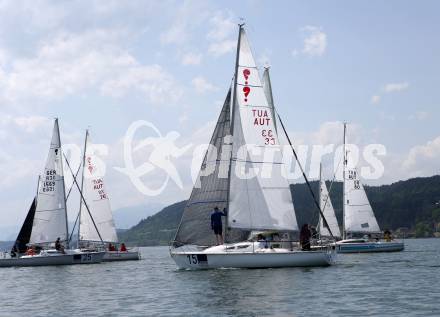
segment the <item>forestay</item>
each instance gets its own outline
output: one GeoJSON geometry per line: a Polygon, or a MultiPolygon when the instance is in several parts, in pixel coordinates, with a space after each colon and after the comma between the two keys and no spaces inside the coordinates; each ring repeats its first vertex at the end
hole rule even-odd
{"type": "Polygon", "coordinates": [[[67,216],[65,198],[65,191],[60,136],[59,131],[58,120],[56,119],[54,125],[52,138],[50,148],[45,167],[39,185],[36,208],[30,241],[31,244],[42,244],[54,242],[59,238],[63,241],[67,241],[68,237],[67,224],[67,216]]]}
{"type": "MultiPolygon", "coordinates": [[[[341,237],[340,231],[338,223],[332,203],[326,186],[325,181],[321,180],[320,183],[320,207],[329,226],[334,237],[341,237]]],[[[321,236],[327,237],[331,236],[328,230],[324,225],[321,217],[319,217],[320,221],[319,226],[319,231],[321,236]]]]}
{"type": "Polygon", "coordinates": [[[101,241],[95,226],[95,224],[104,242],[118,242],[118,239],[115,226],[108,195],[106,190],[103,176],[98,164],[98,159],[94,153],[91,144],[90,138],[87,131],[85,146],[85,151],[83,171],[83,196],[87,204],[88,211],[83,199],[81,199],[80,214],[80,224],[79,235],[81,241],[101,241]],[[90,215],[89,210],[95,223],[94,224],[90,215]]]}
{"type": "Polygon", "coordinates": [[[244,29],[240,28],[235,91],[235,103],[233,116],[233,144],[230,187],[229,212],[228,219],[230,227],[243,229],[266,230],[278,230],[289,231],[298,230],[289,184],[282,174],[283,166],[281,149],[274,123],[273,112],[267,101],[252,52],[244,29]]]}
{"type": "Polygon", "coordinates": [[[344,182],[345,204],[345,232],[356,232],[365,233],[380,232],[380,229],[368,199],[356,168],[352,167],[348,168],[348,163],[350,159],[350,155],[348,155],[345,165],[345,178],[344,182]]]}

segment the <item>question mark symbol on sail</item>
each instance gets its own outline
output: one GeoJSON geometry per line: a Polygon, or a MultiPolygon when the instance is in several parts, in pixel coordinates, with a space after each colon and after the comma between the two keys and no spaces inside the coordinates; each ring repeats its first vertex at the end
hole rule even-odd
{"type": "Polygon", "coordinates": [[[250,87],[246,86],[242,88],[244,89],[243,90],[245,97],[244,101],[247,102],[247,98],[251,90],[250,87]]]}
{"type": "Polygon", "coordinates": [[[248,80],[249,76],[251,73],[249,69],[245,69],[244,68],[243,73],[245,79],[245,83],[246,85],[248,84],[248,80]]]}

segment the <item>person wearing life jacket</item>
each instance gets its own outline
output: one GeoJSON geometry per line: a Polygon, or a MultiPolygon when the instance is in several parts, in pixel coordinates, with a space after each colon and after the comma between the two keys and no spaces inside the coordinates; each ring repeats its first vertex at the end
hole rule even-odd
{"type": "Polygon", "coordinates": [[[125,243],[121,243],[120,251],[123,252],[127,252],[127,247],[126,249],[125,243]]]}
{"type": "Polygon", "coordinates": [[[112,243],[109,243],[108,250],[111,251],[116,251],[116,249],[112,243]]]}
{"type": "Polygon", "coordinates": [[[30,256],[34,256],[35,255],[35,251],[34,251],[33,247],[29,247],[26,251],[26,255],[30,256]]]}

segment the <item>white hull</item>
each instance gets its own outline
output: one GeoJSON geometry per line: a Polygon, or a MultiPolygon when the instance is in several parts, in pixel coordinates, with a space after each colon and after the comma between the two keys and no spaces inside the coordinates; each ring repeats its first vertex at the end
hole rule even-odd
{"type": "MultiPolygon", "coordinates": [[[[242,247],[231,251],[232,245],[227,245],[214,247],[201,251],[180,251],[181,248],[175,249],[171,251],[171,256],[176,263],[179,269],[202,269],[225,268],[266,268],[289,267],[307,267],[328,266],[333,264],[335,259],[335,252],[331,250],[309,251],[301,251],[299,250],[291,251],[287,249],[271,249],[259,248],[249,243],[250,248],[242,247]]],[[[244,243],[234,245],[244,246],[244,243]]]]}
{"type": "Polygon", "coordinates": [[[60,253],[56,254],[50,253],[45,253],[37,255],[31,256],[24,256],[17,258],[6,258],[0,259],[0,267],[15,267],[13,266],[21,267],[42,266],[65,265],[84,264],[88,264],[101,263],[104,256],[104,252],[76,252],[74,253],[64,254],[60,253]]]}
{"type": "Polygon", "coordinates": [[[127,251],[123,252],[117,251],[107,251],[104,256],[103,258],[103,262],[122,261],[139,260],[141,259],[140,254],[138,251],[127,251]]]}
{"type": "Polygon", "coordinates": [[[373,242],[365,241],[367,242],[350,242],[350,240],[344,240],[336,243],[338,253],[364,253],[387,252],[398,252],[404,250],[404,242],[387,242],[383,241],[373,242]]]}

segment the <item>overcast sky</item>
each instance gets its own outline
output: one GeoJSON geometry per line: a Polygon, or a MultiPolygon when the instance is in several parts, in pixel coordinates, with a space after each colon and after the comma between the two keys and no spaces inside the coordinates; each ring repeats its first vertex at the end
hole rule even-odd
{"type": "MultiPolygon", "coordinates": [[[[92,141],[109,146],[102,157],[107,164],[107,189],[114,208],[154,203],[166,204],[186,199],[192,186],[190,172],[192,149],[174,161],[184,182],[181,190],[172,179],[160,195],[150,197],[138,192],[128,177],[113,167],[124,167],[123,140],[129,126],[138,119],[153,123],[163,136],[172,131],[178,131],[177,147],[208,142],[233,75],[238,24],[243,17],[259,66],[270,65],[275,102],[296,144],[340,144],[342,137],[341,121],[349,121],[349,141],[364,146],[373,142],[385,145],[388,155],[381,157],[386,171],[381,178],[365,184],[384,184],[411,177],[437,175],[440,158],[440,133],[438,121],[440,109],[439,73],[440,44],[438,40],[440,3],[435,1],[252,1],[0,1],[0,226],[20,225],[35,192],[38,174],[42,172],[49,145],[54,117],[59,117],[63,144],[82,144],[85,129],[90,125],[92,141]]],[[[146,185],[155,189],[164,183],[165,175],[160,171],[153,171],[142,179],[146,185]]],[[[154,131],[145,127],[138,137],[153,135],[154,131]]],[[[140,151],[137,158],[140,165],[148,153],[140,151]]],[[[331,178],[331,171],[326,169],[325,175],[331,178]]],[[[71,216],[77,207],[70,207],[71,216]]]]}

